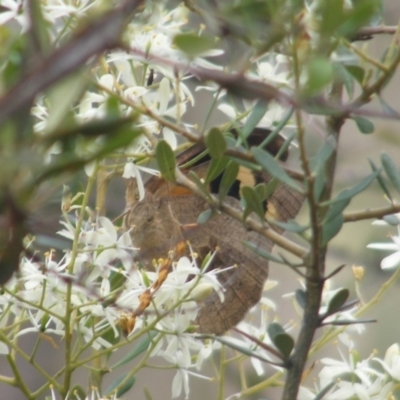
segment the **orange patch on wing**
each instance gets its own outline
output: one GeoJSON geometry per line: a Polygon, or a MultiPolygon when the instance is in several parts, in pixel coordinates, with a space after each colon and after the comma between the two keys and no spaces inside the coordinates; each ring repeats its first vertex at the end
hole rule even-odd
{"type": "Polygon", "coordinates": [[[191,195],[192,193],[191,191],[184,187],[180,186],[172,186],[174,187],[170,188],[170,194],[173,196],[184,196],[191,195]]]}

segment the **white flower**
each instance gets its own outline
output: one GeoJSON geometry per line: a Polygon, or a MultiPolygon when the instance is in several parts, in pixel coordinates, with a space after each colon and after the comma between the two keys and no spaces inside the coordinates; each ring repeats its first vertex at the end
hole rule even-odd
{"type": "Polygon", "coordinates": [[[386,372],[389,374],[392,379],[398,382],[400,381],[400,351],[399,344],[395,343],[387,349],[385,355],[384,360],[377,358],[372,358],[381,364],[386,372]]]}
{"type": "Polygon", "coordinates": [[[0,14],[0,25],[3,25],[13,20],[17,21],[22,28],[22,32],[24,32],[28,29],[29,25],[29,19],[26,10],[26,0],[0,0],[0,6],[8,10],[9,11],[2,11],[0,14]]]}
{"type": "Polygon", "coordinates": [[[391,236],[393,243],[373,243],[368,245],[367,248],[389,251],[390,250],[395,251],[394,253],[384,258],[381,262],[381,267],[383,270],[388,269],[396,268],[400,266],[400,228],[398,225],[398,235],[391,236]]]}

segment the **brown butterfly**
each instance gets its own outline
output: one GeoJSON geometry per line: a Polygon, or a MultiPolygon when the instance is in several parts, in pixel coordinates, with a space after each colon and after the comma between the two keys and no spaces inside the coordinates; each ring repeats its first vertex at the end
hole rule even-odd
{"type": "MultiPolygon", "coordinates": [[[[231,269],[217,275],[225,290],[225,299],[222,303],[215,291],[201,304],[195,323],[199,332],[221,334],[238,324],[244,317],[249,309],[259,301],[268,275],[268,261],[245,246],[244,241],[248,241],[268,251],[272,250],[273,242],[253,231],[249,231],[242,223],[224,214],[218,214],[203,224],[197,224],[198,215],[210,208],[207,202],[187,189],[158,177],[152,177],[145,186],[145,198],[139,202],[133,200],[132,184],[128,184],[127,195],[127,213],[125,219],[125,226],[130,229],[134,245],[139,248],[139,258],[142,264],[151,269],[153,259],[164,258],[182,240],[190,242],[191,246],[201,258],[217,249],[216,255],[212,262],[212,268],[222,268],[237,265],[236,269],[231,269]]],[[[292,218],[298,213],[303,201],[303,196],[280,182],[271,196],[264,203],[266,215],[280,221],[286,221],[292,218]]],[[[259,183],[269,183],[272,177],[265,172],[255,171],[240,167],[237,179],[230,188],[225,201],[228,205],[241,210],[240,191],[243,185],[253,186],[259,183]]],[[[177,165],[183,165],[203,152],[204,146],[197,144],[185,151],[177,157],[177,165]]],[[[207,153],[189,167],[201,178],[205,177],[211,159],[207,153]]],[[[247,139],[248,146],[260,145],[270,133],[268,129],[256,128],[247,139]]],[[[264,148],[275,156],[281,148],[284,141],[279,135],[264,148]]],[[[209,192],[217,194],[222,174],[209,183],[209,192]]],[[[285,151],[281,157],[282,161],[286,160],[289,152],[285,151]]]]}

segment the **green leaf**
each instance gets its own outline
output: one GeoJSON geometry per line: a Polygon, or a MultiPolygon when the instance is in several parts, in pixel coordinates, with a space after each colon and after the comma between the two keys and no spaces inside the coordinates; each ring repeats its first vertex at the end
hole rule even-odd
{"type": "Polygon", "coordinates": [[[210,183],[222,173],[226,167],[229,161],[229,157],[224,157],[220,158],[212,158],[208,166],[205,181],[206,184],[210,183]]]}
{"type": "Polygon", "coordinates": [[[129,372],[122,375],[115,379],[105,391],[106,395],[107,396],[111,394],[116,391],[116,396],[119,398],[124,394],[130,390],[134,384],[136,380],[135,376],[130,377],[123,385],[123,386],[119,387],[120,385],[125,379],[129,374],[129,372]]]}
{"type": "Polygon", "coordinates": [[[129,362],[147,350],[155,337],[157,336],[158,332],[154,331],[150,331],[147,335],[142,337],[135,345],[132,350],[129,351],[124,357],[111,367],[111,369],[114,369],[128,363],[129,362]]]}
{"type": "Polygon", "coordinates": [[[258,194],[255,189],[249,186],[243,186],[241,189],[241,195],[245,202],[245,209],[243,213],[243,221],[253,212],[255,212],[262,222],[264,219],[264,209],[261,198],[258,194]]]}
{"type": "Polygon", "coordinates": [[[227,148],[227,144],[224,136],[221,131],[217,128],[213,128],[208,131],[205,139],[205,143],[209,153],[211,157],[217,159],[222,158],[225,154],[227,148]]]}
{"type": "Polygon", "coordinates": [[[254,129],[260,121],[265,114],[268,108],[268,102],[262,99],[259,99],[253,107],[242,129],[243,136],[246,138],[252,133],[254,129]]]}
{"type": "Polygon", "coordinates": [[[121,287],[126,280],[127,279],[126,276],[118,271],[111,271],[111,273],[109,277],[110,287],[110,291],[113,291],[121,287]]]}
{"type": "Polygon", "coordinates": [[[350,294],[349,290],[344,288],[345,289],[339,289],[331,299],[328,306],[326,313],[326,316],[332,315],[340,310],[347,300],[350,294]]]}
{"type": "Polygon", "coordinates": [[[337,142],[335,138],[331,135],[325,140],[325,141],[323,145],[319,148],[316,154],[310,161],[310,166],[313,171],[317,171],[324,166],[326,162],[331,156],[336,149],[337,147],[337,142]]]}
{"type": "Polygon", "coordinates": [[[277,159],[282,159],[282,156],[286,153],[290,146],[294,138],[295,139],[297,136],[297,132],[295,131],[289,134],[284,142],[281,146],[278,152],[275,157],[277,159]]]}
{"type": "Polygon", "coordinates": [[[285,331],[281,325],[275,322],[274,322],[270,324],[269,323],[267,330],[269,336],[272,341],[273,343],[275,338],[278,334],[286,333],[285,332],[285,331]]]}
{"type": "Polygon", "coordinates": [[[29,8],[31,19],[30,18],[31,25],[30,30],[30,34],[33,35],[35,43],[39,48],[36,48],[36,52],[37,51],[44,55],[48,54],[52,47],[49,33],[48,28],[50,28],[50,23],[44,18],[40,1],[34,1],[29,3],[29,8]]]}
{"type": "Polygon", "coordinates": [[[302,289],[297,289],[295,292],[295,297],[297,302],[302,309],[305,309],[306,303],[306,292],[302,289]]]}
{"type": "Polygon", "coordinates": [[[208,209],[199,214],[198,218],[197,219],[197,223],[199,224],[203,224],[207,222],[213,215],[214,214],[213,210],[209,209],[208,209]]]}
{"type": "Polygon", "coordinates": [[[331,221],[335,218],[347,207],[351,200],[350,198],[347,198],[342,201],[338,201],[333,203],[330,207],[322,223],[323,225],[330,222],[331,221]]]}
{"type": "Polygon", "coordinates": [[[322,169],[317,170],[316,176],[315,179],[314,188],[313,192],[315,201],[317,201],[318,202],[325,186],[325,170],[321,168],[322,169]]]}
{"type": "Polygon", "coordinates": [[[265,201],[268,197],[270,194],[267,188],[267,185],[263,183],[258,183],[254,188],[261,200],[261,201],[265,201]]]}
{"type": "Polygon", "coordinates": [[[382,152],[381,157],[381,159],[382,165],[389,179],[393,185],[396,190],[400,193],[400,177],[399,172],[395,163],[390,156],[386,152],[382,152]]]}
{"type": "Polygon", "coordinates": [[[283,264],[285,264],[285,261],[281,258],[272,254],[264,249],[259,247],[259,245],[246,241],[242,243],[247,247],[251,249],[253,251],[258,255],[265,259],[278,263],[283,264]]]}
{"type": "Polygon", "coordinates": [[[357,126],[361,133],[368,134],[373,133],[375,129],[374,125],[371,121],[366,118],[358,116],[352,116],[351,119],[353,119],[357,125],[357,126]]]}
{"type": "Polygon", "coordinates": [[[160,140],[157,144],[155,152],[156,159],[161,175],[166,179],[173,182],[176,182],[175,173],[176,162],[174,153],[168,143],[164,140],[160,140]]]}
{"type": "Polygon", "coordinates": [[[305,86],[305,90],[306,94],[313,94],[321,90],[330,83],[332,82],[333,78],[333,70],[332,66],[331,61],[324,57],[319,56],[312,59],[308,62],[306,66],[308,75],[307,82],[305,86]]]}
{"type": "Polygon", "coordinates": [[[272,178],[265,187],[265,191],[263,199],[264,200],[268,199],[275,191],[279,185],[279,181],[275,178],[272,178]]]}
{"type": "Polygon", "coordinates": [[[281,325],[276,323],[269,324],[267,329],[270,339],[285,358],[288,358],[293,349],[294,345],[294,341],[291,336],[287,334],[281,325]]]}
{"type": "Polygon", "coordinates": [[[386,184],[384,180],[381,175],[381,171],[377,168],[371,159],[368,159],[369,162],[372,170],[375,172],[378,171],[378,174],[376,178],[382,190],[388,198],[388,199],[392,200],[392,197],[390,193],[389,189],[386,184]]]}
{"type": "Polygon", "coordinates": [[[87,76],[81,69],[78,73],[70,75],[60,80],[49,89],[47,98],[48,106],[48,117],[45,129],[47,133],[51,132],[56,129],[66,130],[65,124],[62,124],[75,101],[76,102],[85,90],[87,85],[87,76]]]}
{"type": "Polygon", "coordinates": [[[362,84],[364,79],[365,73],[364,69],[356,65],[345,65],[346,70],[356,79],[356,81],[362,84]]]}
{"type": "Polygon", "coordinates": [[[222,176],[221,181],[219,187],[219,198],[221,202],[222,202],[228,193],[230,189],[236,180],[237,176],[239,172],[239,166],[235,161],[231,160],[230,160],[227,165],[222,176]]]}
{"type": "Polygon", "coordinates": [[[289,357],[294,347],[294,341],[293,339],[289,334],[285,333],[280,333],[282,334],[277,334],[274,339],[274,343],[277,348],[284,357],[286,359],[289,357]]]}
{"type": "Polygon", "coordinates": [[[183,33],[175,36],[173,40],[173,44],[190,57],[194,57],[201,53],[203,53],[215,47],[215,38],[207,36],[199,36],[195,34],[189,33],[183,33]]]}
{"type": "Polygon", "coordinates": [[[374,172],[366,177],[356,185],[352,188],[343,190],[343,191],[338,194],[335,198],[330,200],[323,203],[320,204],[322,205],[328,205],[336,203],[342,203],[343,201],[350,200],[356,195],[366,189],[378,175],[380,171],[374,171],[374,172]]]}
{"type": "Polygon", "coordinates": [[[252,148],[251,151],[255,159],[264,170],[268,172],[271,176],[276,178],[279,181],[285,184],[298,192],[302,192],[300,188],[295,181],[291,178],[289,176],[285,171],[273,157],[267,152],[259,148],[252,148]]]}
{"type": "Polygon", "coordinates": [[[334,0],[325,0],[319,4],[318,10],[319,14],[318,16],[320,19],[320,33],[324,36],[331,36],[339,26],[342,22],[344,17],[343,2],[334,0]]]}
{"type": "Polygon", "coordinates": [[[364,0],[356,3],[353,9],[347,12],[339,29],[337,33],[342,36],[349,37],[353,35],[362,27],[368,24],[371,19],[378,11],[378,2],[375,0],[364,0]]]}
{"type": "Polygon", "coordinates": [[[329,222],[323,224],[322,241],[322,246],[324,246],[340,231],[342,226],[344,222],[343,214],[339,214],[333,219],[329,222]]]}
{"type": "Polygon", "coordinates": [[[344,86],[349,97],[350,98],[352,98],[354,93],[354,78],[348,71],[343,64],[338,62],[335,62],[331,65],[333,65],[334,78],[335,81],[342,82],[344,86]]]}

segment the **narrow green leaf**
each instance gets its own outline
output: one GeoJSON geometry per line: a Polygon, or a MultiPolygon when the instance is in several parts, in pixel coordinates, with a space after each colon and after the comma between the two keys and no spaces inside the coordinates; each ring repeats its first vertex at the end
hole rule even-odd
{"type": "Polygon", "coordinates": [[[222,176],[219,188],[219,198],[221,202],[222,202],[228,193],[230,189],[236,180],[237,176],[239,172],[239,166],[235,161],[231,160],[230,160],[227,165],[222,176]]]}
{"type": "Polygon", "coordinates": [[[348,72],[361,84],[362,84],[364,77],[365,73],[364,69],[356,65],[346,65],[345,67],[348,72]]]}
{"type": "Polygon", "coordinates": [[[42,5],[40,1],[33,1],[29,3],[29,8],[31,20],[30,21],[31,25],[30,29],[35,41],[35,43],[39,48],[35,49],[40,52],[44,55],[48,54],[52,47],[49,32],[50,24],[44,17],[42,10],[42,5]]]}
{"type": "Polygon", "coordinates": [[[325,170],[321,168],[322,169],[317,170],[316,176],[315,179],[313,194],[316,202],[319,202],[320,200],[321,195],[325,186],[325,170]]]}
{"type": "Polygon", "coordinates": [[[260,121],[265,114],[268,108],[268,102],[262,99],[259,99],[253,107],[251,112],[242,128],[242,132],[245,139],[246,138],[252,133],[254,129],[260,121]]]}
{"type": "Polygon", "coordinates": [[[254,189],[257,193],[260,198],[261,201],[265,201],[267,198],[269,194],[269,193],[267,190],[267,185],[263,183],[262,183],[255,185],[254,189]]]}
{"type": "Polygon", "coordinates": [[[225,154],[227,148],[227,144],[224,136],[219,129],[214,127],[209,130],[205,138],[205,143],[209,153],[211,157],[217,159],[222,158],[225,154]]]}
{"type": "Polygon", "coordinates": [[[252,212],[255,212],[262,222],[264,219],[264,210],[263,206],[262,201],[258,194],[252,187],[248,186],[243,186],[241,189],[241,195],[245,202],[245,209],[243,213],[243,217],[244,221],[252,212]]]}
{"type": "Polygon", "coordinates": [[[361,133],[368,134],[373,133],[375,129],[374,125],[371,121],[366,118],[359,116],[352,116],[351,119],[353,119],[361,133]]]}
{"type": "Polygon", "coordinates": [[[285,184],[295,190],[301,192],[300,188],[295,181],[291,178],[289,176],[285,171],[273,157],[267,152],[259,148],[252,148],[251,151],[255,159],[263,169],[269,173],[270,175],[274,177],[279,181],[285,184]]]}
{"type": "MultiPolygon", "coordinates": [[[[343,18],[342,22],[337,32],[340,36],[350,37],[356,33],[360,28],[368,24],[371,19],[377,11],[377,6],[378,2],[369,0],[363,0],[362,2],[358,2],[356,6],[350,10],[346,12],[345,18],[343,18]]],[[[329,2],[330,5],[333,2],[329,2]]]]}
{"type": "Polygon", "coordinates": [[[134,384],[136,380],[135,376],[131,377],[124,383],[122,387],[119,387],[120,385],[125,379],[129,374],[129,372],[120,376],[114,380],[106,390],[105,393],[107,397],[109,395],[116,391],[116,395],[118,398],[120,397],[131,389],[134,384]]]}
{"type": "Polygon", "coordinates": [[[285,264],[285,261],[281,258],[272,254],[264,249],[259,247],[258,245],[244,240],[243,244],[247,247],[249,248],[261,257],[274,262],[282,264],[285,264]]]}
{"type": "Polygon", "coordinates": [[[211,37],[205,36],[199,36],[195,34],[189,33],[183,33],[175,36],[173,40],[174,45],[178,47],[182,52],[186,53],[189,57],[193,57],[199,54],[207,51],[215,47],[215,39],[211,37]]]}
{"type": "Polygon", "coordinates": [[[368,160],[373,171],[374,172],[378,171],[378,174],[376,178],[382,190],[388,198],[388,199],[392,200],[392,197],[390,193],[389,189],[386,184],[384,180],[381,175],[381,171],[379,170],[371,159],[368,159],[368,160]]]}
{"type": "Polygon", "coordinates": [[[176,182],[175,173],[176,162],[174,153],[168,143],[164,140],[160,140],[157,144],[155,152],[156,159],[161,175],[166,179],[173,182],[176,182]]]}
{"type": "Polygon", "coordinates": [[[343,64],[338,62],[334,62],[333,64],[334,80],[337,81],[342,82],[344,85],[349,98],[352,98],[354,93],[354,78],[348,71],[343,64]]]}
{"type": "Polygon", "coordinates": [[[306,292],[302,289],[297,289],[295,292],[295,297],[297,302],[302,309],[305,309],[306,303],[306,292]]]}
{"type": "Polygon", "coordinates": [[[285,333],[281,333],[276,335],[274,339],[274,343],[277,348],[284,357],[286,359],[289,357],[294,347],[294,341],[292,337],[289,334],[285,333]]]}
{"type": "Polygon", "coordinates": [[[326,314],[326,316],[331,315],[339,311],[343,305],[344,305],[348,298],[350,294],[349,290],[344,288],[343,289],[339,289],[331,299],[328,306],[326,314]]]}
{"type": "Polygon", "coordinates": [[[264,192],[265,197],[263,197],[263,200],[265,200],[269,198],[275,191],[279,185],[279,181],[275,178],[272,178],[265,187],[265,194],[264,192]]]}
{"type": "Polygon", "coordinates": [[[129,362],[134,359],[141,354],[146,351],[149,347],[154,338],[157,336],[158,332],[154,331],[150,331],[147,336],[143,336],[129,353],[124,356],[124,357],[111,367],[111,369],[114,369],[128,363],[129,362]]]}
{"type": "Polygon", "coordinates": [[[367,188],[378,175],[380,171],[374,171],[374,172],[366,177],[356,185],[352,188],[343,190],[343,191],[338,194],[335,198],[330,200],[323,203],[320,204],[322,205],[329,205],[338,202],[342,202],[349,199],[353,198],[353,197],[367,188]]]}
{"type": "Polygon", "coordinates": [[[286,159],[288,154],[288,150],[292,142],[297,136],[297,132],[295,131],[293,132],[291,132],[286,138],[284,142],[281,146],[278,152],[275,157],[275,159],[281,160],[286,159]],[[285,156],[284,157],[284,158],[281,157],[285,156]]]}
{"type": "Polygon", "coordinates": [[[269,324],[267,330],[269,336],[272,341],[273,343],[275,338],[278,334],[284,334],[285,332],[285,331],[281,325],[275,322],[269,324]]]}
{"type": "Polygon", "coordinates": [[[109,95],[106,101],[106,105],[107,117],[113,119],[119,118],[120,116],[120,102],[119,98],[116,95],[112,94],[114,95],[109,95]]]}
{"type": "MultiPolygon", "coordinates": [[[[86,74],[82,69],[77,73],[67,76],[56,83],[49,89],[47,97],[48,107],[48,117],[45,129],[46,133],[51,133],[64,132],[68,129],[65,125],[65,120],[73,105],[80,97],[86,88],[88,79],[86,74]]],[[[97,131],[98,136],[102,130],[101,125],[97,131]]],[[[91,122],[87,122],[82,125],[89,125],[91,122]]],[[[108,119],[107,117],[103,119],[108,119]]]]}
{"type": "Polygon", "coordinates": [[[336,149],[337,147],[337,142],[335,138],[331,135],[325,140],[324,144],[319,148],[319,149],[316,154],[310,161],[310,166],[313,171],[318,171],[326,162],[331,156],[336,149]]]}
{"type": "Polygon", "coordinates": [[[381,159],[382,165],[389,179],[393,185],[396,190],[400,193],[400,176],[399,172],[395,163],[389,155],[385,152],[384,151],[381,155],[381,159]]]}
{"type": "Polygon", "coordinates": [[[339,214],[332,220],[328,223],[323,224],[322,242],[322,246],[324,246],[340,231],[342,226],[344,222],[343,214],[339,214]]]}
{"type": "Polygon", "coordinates": [[[322,223],[323,224],[329,223],[329,222],[335,218],[347,207],[351,200],[352,199],[348,198],[342,201],[334,202],[330,207],[322,223]]]}
{"type": "Polygon", "coordinates": [[[207,222],[213,215],[214,214],[213,210],[209,209],[208,209],[199,214],[198,218],[197,219],[197,223],[199,224],[203,224],[207,222]]]}
{"type": "Polygon", "coordinates": [[[229,161],[229,157],[224,157],[220,158],[212,158],[208,166],[205,181],[206,184],[210,183],[222,173],[226,167],[229,161]]]}

